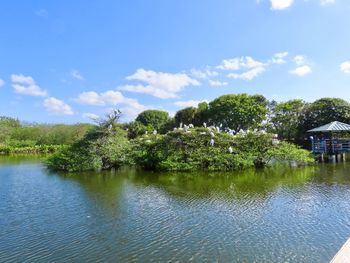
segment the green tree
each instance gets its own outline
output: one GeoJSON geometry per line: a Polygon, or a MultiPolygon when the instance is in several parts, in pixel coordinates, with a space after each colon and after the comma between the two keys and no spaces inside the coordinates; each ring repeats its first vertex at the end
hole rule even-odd
{"type": "Polygon", "coordinates": [[[99,121],[99,125],[92,129],[80,140],[56,153],[48,158],[47,163],[48,167],[54,170],[74,171],[95,170],[99,170],[117,168],[129,162],[129,142],[127,139],[126,132],[118,127],[117,122],[119,119],[121,112],[118,110],[113,110],[106,118],[99,121]]]}
{"type": "Polygon", "coordinates": [[[342,99],[338,98],[322,98],[312,103],[305,106],[300,116],[299,121],[299,131],[304,134],[307,130],[315,128],[333,121],[338,121],[348,123],[350,122],[350,104],[346,101],[342,99]]]}
{"type": "Polygon", "coordinates": [[[297,135],[298,131],[298,124],[299,120],[302,110],[306,103],[302,100],[289,100],[289,101],[278,103],[273,107],[271,116],[272,131],[278,134],[280,139],[285,139],[289,141],[294,141],[297,135]]]}
{"type": "Polygon", "coordinates": [[[216,99],[209,104],[209,115],[212,123],[216,125],[222,124],[224,127],[228,127],[237,131],[244,129],[245,130],[259,127],[262,123],[262,121],[266,119],[268,102],[265,97],[259,95],[237,94],[230,94],[228,95],[224,95],[216,99]]]}
{"type": "Polygon", "coordinates": [[[153,133],[153,127],[147,126],[138,121],[134,121],[129,123],[124,127],[127,129],[129,139],[134,139],[140,136],[145,134],[147,132],[151,133],[152,131],[153,133]]]}
{"type": "Polygon", "coordinates": [[[209,123],[209,104],[206,102],[202,102],[198,104],[198,109],[197,109],[193,124],[197,126],[202,126],[204,122],[205,123],[209,123]]]}
{"type": "Polygon", "coordinates": [[[175,125],[179,127],[180,123],[187,124],[193,124],[195,120],[197,113],[198,109],[194,107],[187,107],[176,112],[175,116],[174,117],[175,121],[175,125]]]}
{"type": "Polygon", "coordinates": [[[16,119],[8,117],[2,116],[0,116],[0,143],[5,141],[10,138],[11,135],[13,131],[21,126],[20,122],[16,119]]]}
{"type": "Polygon", "coordinates": [[[163,129],[166,124],[167,126],[167,124],[169,120],[169,116],[168,112],[157,110],[146,110],[142,112],[137,116],[136,120],[146,126],[150,126],[157,130],[159,130],[163,129]]]}

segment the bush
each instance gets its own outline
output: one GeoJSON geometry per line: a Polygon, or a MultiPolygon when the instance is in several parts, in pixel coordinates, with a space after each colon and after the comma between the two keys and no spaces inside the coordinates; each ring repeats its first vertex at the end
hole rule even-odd
{"type": "Polygon", "coordinates": [[[117,127],[110,131],[97,127],[97,128],[89,132],[84,138],[49,157],[47,161],[47,166],[52,170],[75,171],[98,170],[107,169],[118,168],[124,164],[129,163],[129,143],[126,136],[126,132],[117,127]]]}
{"type": "Polygon", "coordinates": [[[211,131],[205,128],[199,128],[186,131],[180,130],[170,132],[165,135],[146,135],[140,138],[133,140],[132,145],[133,158],[136,164],[145,169],[156,170],[179,171],[201,170],[220,171],[225,171],[241,169],[255,166],[260,167],[267,165],[273,160],[281,161],[290,160],[301,161],[307,163],[312,161],[307,151],[302,150],[291,144],[286,143],[274,144],[272,139],[273,135],[260,132],[250,132],[233,136],[228,134],[211,131]],[[210,141],[213,137],[210,133],[214,134],[214,145],[211,145],[210,141]]]}

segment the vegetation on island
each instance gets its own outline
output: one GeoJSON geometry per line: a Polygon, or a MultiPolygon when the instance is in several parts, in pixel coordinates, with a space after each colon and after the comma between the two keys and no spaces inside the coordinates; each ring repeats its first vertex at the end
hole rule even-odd
{"type": "Polygon", "coordinates": [[[204,101],[196,107],[189,107],[179,110],[172,119],[167,112],[158,110],[147,110],[139,114],[134,121],[127,123],[119,123],[121,112],[116,110],[94,125],[88,124],[66,125],[25,125],[16,120],[4,117],[0,119],[0,152],[5,153],[17,152],[12,149],[32,152],[34,148],[39,152],[56,152],[48,158],[47,164],[51,169],[73,171],[113,169],[127,164],[150,170],[181,171],[201,170],[226,171],[255,167],[262,167],[275,163],[309,164],[314,161],[308,148],[307,130],[336,120],[350,123],[350,104],[342,99],[324,98],[309,104],[301,100],[292,100],[284,102],[269,101],[261,95],[231,94],[219,97],[208,103],[204,101]],[[4,150],[7,146],[11,150],[4,150]]]}
{"type": "Polygon", "coordinates": [[[26,123],[22,123],[17,119],[2,116],[0,119],[0,154],[41,154],[52,153],[62,148],[66,145],[69,145],[82,138],[94,125],[89,124],[76,124],[72,125],[60,124],[46,124],[26,123]]]}

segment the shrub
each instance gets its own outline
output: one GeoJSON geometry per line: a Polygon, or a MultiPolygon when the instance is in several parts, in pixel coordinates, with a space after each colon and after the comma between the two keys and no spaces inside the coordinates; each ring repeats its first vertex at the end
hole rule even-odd
{"type": "Polygon", "coordinates": [[[179,171],[201,170],[224,171],[241,169],[255,166],[261,167],[271,163],[271,160],[281,161],[294,160],[309,163],[312,159],[307,151],[302,150],[291,144],[286,143],[274,144],[272,138],[272,134],[268,134],[261,132],[252,132],[244,133],[233,136],[228,134],[211,131],[205,128],[199,128],[186,131],[180,130],[170,132],[165,135],[146,135],[140,138],[133,140],[132,145],[133,158],[136,164],[145,169],[156,170],[179,171]],[[213,134],[214,145],[210,144],[213,134]]]}
{"type": "Polygon", "coordinates": [[[129,162],[129,143],[126,136],[126,132],[116,127],[109,131],[99,127],[97,128],[87,133],[87,134],[84,138],[69,146],[64,148],[60,151],[48,158],[47,163],[48,167],[53,170],[74,171],[97,170],[117,168],[129,162]]]}

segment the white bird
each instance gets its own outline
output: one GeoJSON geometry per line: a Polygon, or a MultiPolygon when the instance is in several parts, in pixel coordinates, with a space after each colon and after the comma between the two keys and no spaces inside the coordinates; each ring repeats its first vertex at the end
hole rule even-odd
{"type": "Polygon", "coordinates": [[[153,135],[157,135],[157,130],[154,130],[153,133],[153,135]]]}
{"type": "Polygon", "coordinates": [[[207,126],[207,123],[205,122],[204,121],[203,125],[206,129],[207,126]]]}
{"type": "Polygon", "coordinates": [[[215,135],[213,132],[211,132],[209,133],[212,138],[216,136],[215,135]]]}
{"type": "Polygon", "coordinates": [[[145,135],[149,134],[148,133],[148,131],[145,131],[145,135]]]}
{"type": "Polygon", "coordinates": [[[228,149],[229,153],[232,153],[233,152],[233,148],[230,146],[228,149]]]}
{"type": "Polygon", "coordinates": [[[213,146],[214,146],[215,142],[216,141],[212,138],[210,141],[210,145],[213,146]]]}

